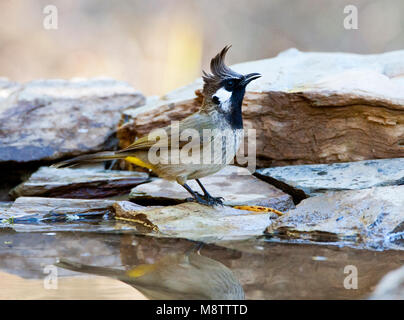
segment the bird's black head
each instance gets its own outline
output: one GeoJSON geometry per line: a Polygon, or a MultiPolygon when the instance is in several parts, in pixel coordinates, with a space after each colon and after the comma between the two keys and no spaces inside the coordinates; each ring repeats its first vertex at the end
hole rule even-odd
{"type": "Polygon", "coordinates": [[[211,60],[210,66],[212,74],[203,73],[203,78],[204,82],[203,93],[205,100],[205,105],[215,109],[224,114],[233,127],[238,128],[242,128],[242,120],[241,109],[246,87],[250,82],[262,76],[257,73],[252,73],[244,75],[237,73],[225,65],[224,60],[227,52],[230,46],[227,46],[211,60]]]}

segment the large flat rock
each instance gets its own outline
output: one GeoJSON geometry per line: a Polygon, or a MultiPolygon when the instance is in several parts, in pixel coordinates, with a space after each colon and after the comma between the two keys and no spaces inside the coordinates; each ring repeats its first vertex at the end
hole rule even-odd
{"type": "MultiPolygon", "coordinates": [[[[244,127],[256,129],[257,164],[261,167],[267,167],[284,165],[344,162],[371,159],[404,157],[404,50],[374,55],[363,55],[344,53],[330,53],[302,52],[292,49],[279,54],[276,58],[248,62],[232,66],[237,71],[242,73],[259,72],[264,76],[248,86],[243,108],[244,127]]],[[[149,99],[144,107],[137,109],[128,109],[123,115],[130,120],[118,130],[121,148],[129,145],[136,136],[144,135],[152,129],[168,124],[171,120],[181,120],[200,108],[202,82],[199,78],[193,83],[158,99],[149,99]]]]}
{"type": "MultiPolygon", "coordinates": [[[[292,197],[271,185],[251,175],[247,169],[234,166],[227,166],[227,167],[213,175],[203,178],[200,180],[211,195],[215,197],[219,196],[224,198],[224,204],[229,206],[242,205],[254,205],[271,207],[278,210],[285,211],[294,208],[292,197]]],[[[177,183],[161,179],[157,179],[151,182],[141,185],[135,187],[130,194],[130,199],[135,202],[144,205],[150,205],[173,204],[185,202],[191,195],[182,187],[177,183]]],[[[195,181],[189,181],[190,187],[199,192],[202,193],[198,185],[195,181]]]]}
{"type": "Polygon", "coordinates": [[[22,84],[14,83],[4,80],[0,81],[0,163],[9,161],[21,163],[42,160],[50,160],[109,149],[115,146],[117,142],[114,136],[123,110],[143,104],[144,100],[143,96],[126,83],[108,79],[90,79],[88,80],[38,80],[22,84]]]}
{"type": "Polygon", "coordinates": [[[217,207],[213,208],[195,203],[185,203],[173,206],[159,207],[144,207],[128,201],[69,199],[37,197],[19,197],[11,207],[7,206],[0,208],[0,230],[11,229],[18,232],[79,232],[102,233],[131,233],[149,235],[154,237],[173,238],[183,238],[197,241],[212,242],[253,238],[263,235],[264,230],[269,224],[274,215],[262,212],[253,212],[226,207],[217,207]]]}
{"type": "Polygon", "coordinates": [[[221,241],[254,238],[262,235],[265,229],[269,225],[271,216],[267,213],[240,210],[225,206],[223,207],[210,207],[191,202],[182,204],[151,209],[149,208],[141,208],[130,202],[118,202],[114,204],[115,216],[128,222],[133,221],[139,223],[155,232],[153,235],[172,238],[183,238],[210,243],[221,241]]]}
{"type": "Polygon", "coordinates": [[[272,183],[282,189],[286,189],[290,192],[294,192],[295,194],[302,193],[306,196],[315,196],[330,191],[336,191],[362,189],[380,186],[399,185],[404,185],[404,158],[371,160],[343,163],[289,166],[269,168],[265,168],[257,170],[257,174],[265,180],[267,179],[272,183]]]}
{"type": "Polygon", "coordinates": [[[47,167],[41,167],[38,171],[31,175],[29,179],[16,187],[10,193],[13,199],[22,196],[34,196],[64,198],[75,198],[82,199],[103,198],[126,194],[135,186],[149,181],[148,174],[143,172],[133,172],[113,170],[85,169],[75,169],[65,168],[59,169],[47,167]]]}
{"type": "Polygon", "coordinates": [[[297,207],[273,222],[268,228],[266,233],[272,236],[287,240],[296,240],[338,243],[373,249],[382,249],[391,248],[400,249],[404,248],[402,239],[404,230],[404,186],[388,186],[367,189],[335,192],[330,192],[323,195],[303,200],[297,207]]]}

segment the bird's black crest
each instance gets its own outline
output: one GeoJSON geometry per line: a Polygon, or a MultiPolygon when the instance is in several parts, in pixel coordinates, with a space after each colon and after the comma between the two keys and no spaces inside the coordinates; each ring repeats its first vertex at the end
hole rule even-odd
{"type": "Polygon", "coordinates": [[[220,53],[219,53],[211,60],[210,67],[212,74],[209,74],[203,71],[203,79],[206,85],[212,84],[220,82],[225,79],[230,78],[241,78],[242,76],[228,67],[225,63],[225,57],[228,51],[231,46],[229,45],[222,49],[220,53]]]}

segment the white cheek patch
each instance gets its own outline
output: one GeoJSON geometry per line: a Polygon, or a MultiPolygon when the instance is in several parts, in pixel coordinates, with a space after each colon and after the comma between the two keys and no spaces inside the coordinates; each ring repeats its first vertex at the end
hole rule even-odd
{"type": "Polygon", "coordinates": [[[222,87],[218,90],[217,91],[213,96],[215,97],[215,96],[219,99],[220,103],[222,103],[230,99],[232,93],[228,91],[222,87]]]}
{"type": "Polygon", "coordinates": [[[230,99],[232,94],[233,93],[228,91],[222,87],[212,96],[215,97],[219,100],[220,107],[225,111],[226,111],[229,109],[230,105],[230,99]]]}

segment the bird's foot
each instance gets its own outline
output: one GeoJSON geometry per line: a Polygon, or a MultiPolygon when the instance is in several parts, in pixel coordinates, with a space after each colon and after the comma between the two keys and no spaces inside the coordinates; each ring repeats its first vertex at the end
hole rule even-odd
{"type": "Polygon", "coordinates": [[[224,205],[223,202],[224,198],[222,197],[213,197],[209,195],[204,198],[213,206],[218,205],[222,206],[224,205]]]}
{"type": "Polygon", "coordinates": [[[195,197],[186,198],[186,201],[189,202],[196,202],[200,204],[208,206],[212,206],[209,202],[205,200],[205,199],[198,196],[197,197],[193,198],[195,197]]]}
{"type": "Polygon", "coordinates": [[[185,199],[188,201],[192,201],[197,202],[203,205],[212,206],[218,205],[223,206],[223,200],[225,200],[221,197],[213,197],[209,195],[201,195],[200,193],[196,192],[195,193],[196,197],[194,198],[189,198],[185,199]]]}

